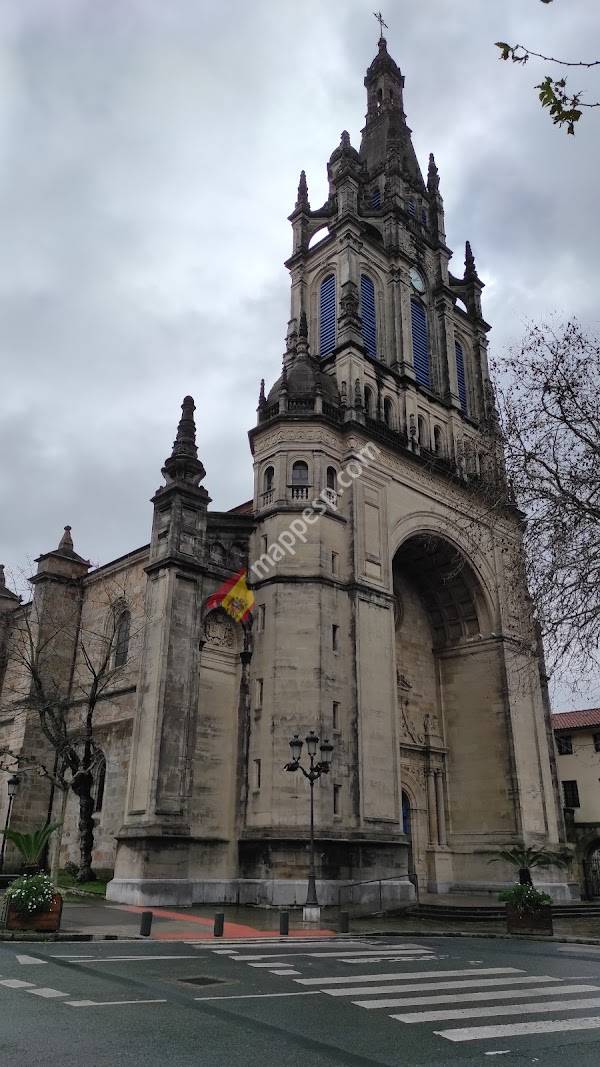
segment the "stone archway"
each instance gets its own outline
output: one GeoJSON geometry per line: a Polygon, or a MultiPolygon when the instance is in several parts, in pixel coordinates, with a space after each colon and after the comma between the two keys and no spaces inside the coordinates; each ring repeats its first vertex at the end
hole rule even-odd
{"type": "Polygon", "coordinates": [[[514,807],[510,793],[509,755],[511,743],[506,720],[501,651],[492,633],[486,597],[473,567],[456,545],[437,533],[421,533],[404,540],[393,559],[393,573],[396,604],[396,637],[397,707],[401,757],[401,776],[419,785],[415,808],[422,813],[419,827],[421,839],[427,842],[426,854],[417,859],[417,872],[432,891],[445,892],[461,872],[453,869],[452,852],[478,848],[489,836],[515,832],[514,807]]]}

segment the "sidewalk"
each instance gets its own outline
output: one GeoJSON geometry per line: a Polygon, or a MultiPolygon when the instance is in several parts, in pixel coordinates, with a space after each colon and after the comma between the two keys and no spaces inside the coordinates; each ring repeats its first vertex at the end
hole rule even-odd
{"type": "MultiPolygon", "coordinates": [[[[225,913],[224,938],[231,939],[279,937],[279,911],[272,909],[222,907],[179,909],[128,906],[90,897],[66,901],[64,905],[61,931],[63,935],[70,933],[85,933],[97,938],[139,938],[141,914],[146,911],[152,912],[153,918],[150,940],[169,941],[212,940],[215,913],[225,913]]],[[[335,930],[324,925],[302,924],[302,910],[290,911],[290,934],[296,937],[320,937],[335,936],[335,930]]]]}
{"type": "MultiPolygon", "coordinates": [[[[83,934],[97,938],[139,938],[141,912],[152,911],[153,919],[150,940],[169,941],[212,940],[215,912],[225,914],[224,939],[251,939],[279,937],[279,910],[254,907],[198,907],[189,909],[137,907],[119,904],[92,897],[66,900],[63,911],[62,934],[83,934]]],[[[414,935],[505,936],[505,920],[484,917],[481,922],[469,922],[443,917],[420,919],[408,915],[391,917],[350,918],[350,932],[367,936],[401,934],[414,935]]],[[[580,939],[586,941],[600,940],[600,918],[583,915],[554,919],[554,937],[546,940],[580,939]]],[[[302,909],[289,909],[290,937],[319,937],[336,936],[339,917],[336,909],[323,909],[320,927],[302,923],[302,909]]]]}

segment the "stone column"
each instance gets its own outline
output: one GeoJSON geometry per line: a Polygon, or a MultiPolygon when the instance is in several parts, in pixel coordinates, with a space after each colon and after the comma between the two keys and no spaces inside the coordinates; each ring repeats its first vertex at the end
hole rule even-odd
{"type": "Polygon", "coordinates": [[[435,846],[438,842],[437,808],[436,799],[436,792],[434,775],[434,771],[431,769],[427,771],[427,791],[428,805],[429,835],[430,845],[435,846]]]}
{"type": "Polygon", "coordinates": [[[435,794],[437,818],[438,830],[438,841],[440,846],[447,847],[446,821],[444,792],[443,771],[437,769],[434,773],[435,781],[435,794]]]}

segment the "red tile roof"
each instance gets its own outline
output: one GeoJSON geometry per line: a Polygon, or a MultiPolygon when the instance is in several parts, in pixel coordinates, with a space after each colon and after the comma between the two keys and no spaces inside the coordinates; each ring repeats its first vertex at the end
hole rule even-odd
{"type": "Polygon", "coordinates": [[[552,715],[552,725],[554,730],[571,729],[600,726],[600,708],[558,713],[552,715]]]}

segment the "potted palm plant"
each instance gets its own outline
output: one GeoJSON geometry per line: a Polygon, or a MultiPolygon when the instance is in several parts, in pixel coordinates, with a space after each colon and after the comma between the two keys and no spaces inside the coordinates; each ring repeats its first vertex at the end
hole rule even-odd
{"type": "Polygon", "coordinates": [[[546,869],[552,867],[567,868],[570,862],[568,854],[528,846],[509,846],[494,853],[488,863],[505,862],[518,871],[518,882],[499,894],[499,900],[505,903],[505,907],[508,933],[540,933],[553,935],[552,898],[546,893],[539,891],[534,887],[531,872],[531,868],[546,869]]]}
{"type": "Polygon", "coordinates": [[[20,853],[22,858],[22,868],[24,873],[34,874],[39,872],[41,860],[53,832],[62,824],[58,822],[47,824],[40,829],[29,832],[24,832],[7,829],[3,831],[5,838],[13,844],[20,853]]]}

